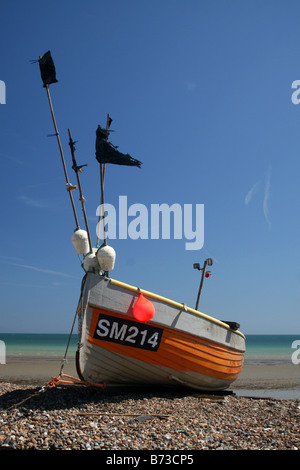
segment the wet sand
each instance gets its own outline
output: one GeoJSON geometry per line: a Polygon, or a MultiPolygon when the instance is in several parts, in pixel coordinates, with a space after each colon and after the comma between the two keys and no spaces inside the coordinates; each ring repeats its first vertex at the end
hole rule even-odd
{"type": "MultiPolygon", "coordinates": [[[[267,396],[282,398],[287,398],[300,399],[300,365],[295,365],[291,363],[246,363],[238,379],[230,386],[230,390],[240,395],[267,396]]],[[[61,360],[12,360],[8,359],[6,364],[0,364],[0,382],[3,382],[16,384],[43,385],[59,374],[61,366],[61,360]]],[[[77,377],[76,367],[74,359],[69,359],[65,365],[63,371],[66,374],[77,377]]]]}
{"type": "MultiPolygon", "coordinates": [[[[6,382],[16,384],[41,385],[41,386],[48,382],[54,377],[58,377],[61,367],[61,360],[55,360],[41,359],[37,360],[33,359],[23,360],[8,359],[5,364],[0,365],[0,382],[6,382]]],[[[64,373],[78,378],[74,359],[68,359],[68,361],[65,365],[63,371],[64,373]]]]}
{"type": "Polygon", "coordinates": [[[230,389],[240,396],[268,397],[282,399],[300,399],[300,365],[295,365],[291,363],[258,363],[254,364],[245,364],[239,378],[231,385],[230,389]]]}

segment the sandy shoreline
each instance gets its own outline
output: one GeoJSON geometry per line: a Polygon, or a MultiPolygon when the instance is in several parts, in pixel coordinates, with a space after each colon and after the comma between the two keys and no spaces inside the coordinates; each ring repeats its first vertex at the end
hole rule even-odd
{"type": "MultiPolygon", "coordinates": [[[[263,395],[263,392],[274,397],[300,399],[300,365],[295,365],[291,363],[246,363],[238,379],[231,385],[230,390],[242,394],[263,395]]],[[[43,385],[59,374],[61,366],[61,360],[48,360],[44,359],[34,360],[24,360],[8,359],[6,364],[0,364],[0,382],[3,382],[16,384],[43,385]]],[[[68,360],[63,369],[64,373],[76,377],[77,375],[74,358],[68,360]]]]}
{"type": "MultiPolygon", "coordinates": [[[[0,382],[4,382],[16,384],[43,385],[54,377],[58,377],[62,363],[60,359],[37,359],[39,360],[32,359],[24,360],[8,359],[6,364],[0,365],[0,382]]],[[[77,377],[76,367],[74,358],[69,360],[64,367],[64,373],[72,376],[77,377]]]]}

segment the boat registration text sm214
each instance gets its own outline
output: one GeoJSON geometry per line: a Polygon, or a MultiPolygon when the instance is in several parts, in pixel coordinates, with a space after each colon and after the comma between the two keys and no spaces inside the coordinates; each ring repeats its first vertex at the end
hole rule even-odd
{"type": "Polygon", "coordinates": [[[157,351],[162,337],[163,329],[158,327],[121,318],[114,317],[101,313],[100,312],[93,335],[94,340],[102,340],[152,351],[157,351]]]}

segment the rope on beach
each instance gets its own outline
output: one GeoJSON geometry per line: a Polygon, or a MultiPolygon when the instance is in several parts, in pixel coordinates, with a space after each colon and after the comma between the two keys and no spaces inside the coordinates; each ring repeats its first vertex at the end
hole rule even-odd
{"type": "Polygon", "coordinates": [[[58,377],[52,377],[52,381],[47,382],[47,384],[46,384],[48,388],[53,388],[58,385],[61,384],[77,385],[95,387],[101,388],[105,388],[107,384],[103,383],[95,383],[81,380],[69,375],[65,374],[62,374],[58,377]],[[63,380],[59,377],[65,377],[71,379],[71,381],[67,380],[63,380]]]}
{"type": "Polygon", "coordinates": [[[69,375],[63,374],[58,377],[52,377],[52,380],[48,382],[44,385],[37,391],[32,394],[26,398],[17,403],[2,411],[7,412],[17,408],[22,405],[29,400],[36,397],[41,393],[47,391],[45,390],[51,389],[61,384],[75,385],[79,385],[89,387],[105,388],[107,384],[103,383],[99,384],[87,381],[83,381],[69,375]],[[72,380],[63,380],[59,377],[66,377],[72,380]]]}
{"type": "Polygon", "coordinates": [[[4,410],[3,411],[5,412],[10,411],[18,407],[29,400],[37,396],[42,392],[46,391],[47,387],[46,386],[42,386],[39,390],[32,394],[28,397],[4,410]]]}

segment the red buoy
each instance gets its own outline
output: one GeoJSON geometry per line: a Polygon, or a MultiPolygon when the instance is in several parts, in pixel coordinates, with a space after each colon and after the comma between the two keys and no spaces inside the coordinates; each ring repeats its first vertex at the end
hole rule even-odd
{"type": "Polygon", "coordinates": [[[155,308],[153,304],[147,299],[144,296],[141,292],[140,292],[137,300],[135,304],[132,309],[132,312],[135,319],[142,322],[146,322],[152,319],[155,313],[155,308]]]}

